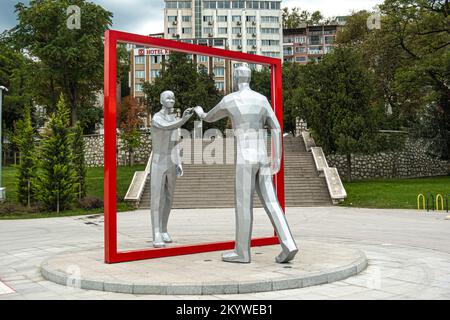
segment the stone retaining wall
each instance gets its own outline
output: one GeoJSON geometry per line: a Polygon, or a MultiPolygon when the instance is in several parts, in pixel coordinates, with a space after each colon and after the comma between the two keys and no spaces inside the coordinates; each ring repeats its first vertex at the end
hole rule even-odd
{"type": "MultiPolygon", "coordinates": [[[[441,160],[433,157],[426,153],[426,146],[424,141],[407,139],[403,150],[396,152],[384,152],[371,155],[352,155],[352,179],[359,179],[386,178],[412,178],[434,176],[446,175],[450,174],[450,162],[441,160]]],[[[346,181],[347,175],[346,155],[330,154],[325,156],[330,167],[336,167],[342,179],[346,181]]]]}
{"type": "MultiPolygon", "coordinates": [[[[90,167],[103,166],[104,152],[104,135],[97,134],[99,135],[89,135],[84,137],[85,145],[85,161],[87,166],[90,167]]],[[[135,150],[134,155],[134,164],[146,164],[150,155],[151,151],[151,137],[150,133],[141,133],[141,144],[139,148],[135,150]]],[[[122,141],[118,135],[117,144],[117,161],[118,165],[124,165],[128,164],[128,152],[122,149],[124,145],[122,141]]]]}

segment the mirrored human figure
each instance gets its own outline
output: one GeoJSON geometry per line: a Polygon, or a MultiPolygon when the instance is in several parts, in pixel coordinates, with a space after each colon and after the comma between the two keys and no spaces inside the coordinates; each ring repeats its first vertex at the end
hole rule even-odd
{"type": "Polygon", "coordinates": [[[298,251],[297,247],[282,209],[278,201],[271,175],[278,173],[280,169],[282,152],[281,128],[269,102],[266,97],[250,89],[251,71],[247,65],[243,64],[235,69],[233,76],[237,91],[225,96],[220,103],[207,113],[198,105],[195,110],[199,117],[208,122],[214,122],[226,117],[230,117],[237,145],[236,153],[235,201],[236,231],[235,250],[222,255],[222,260],[228,262],[251,263],[251,241],[253,218],[253,201],[255,189],[258,194],[260,200],[274,227],[281,244],[282,251],[276,258],[276,262],[283,263],[291,261],[298,251]],[[266,148],[267,134],[266,127],[270,129],[272,140],[272,161],[270,161],[266,148]]]}
{"type": "Polygon", "coordinates": [[[185,110],[181,119],[177,119],[173,113],[175,102],[175,94],[171,91],[165,91],[161,93],[160,100],[162,107],[160,111],[153,116],[151,124],[152,144],[153,153],[151,164],[151,213],[153,240],[153,246],[157,248],[164,247],[172,241],[167,228],[170,213],[172,206],[177,177],[182,176],[183,174],[179,145],[179,128],[185,124],[194,113],[192,108],[185,110]]]}

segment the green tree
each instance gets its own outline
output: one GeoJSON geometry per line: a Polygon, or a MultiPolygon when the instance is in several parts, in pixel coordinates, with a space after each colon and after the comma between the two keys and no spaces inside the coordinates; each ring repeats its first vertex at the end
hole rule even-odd
{"type": "Polygon", "coordinates": [[[4,97],[2,106],[3,112],[3,124],[2,129],[5,131],[13,130],[15,122],[23,118],[26,107],[32,105],[31,93],[28,87],[28,83],[30,79],[26,71],[27,71],[30,60],[26,58],[9,43],[7,38],[1,37],[0,42],[0,84],[7,87],[9,91],[4,97]]]}
{"type": "Polygon", "coordinates": [[[73,167],[75,175],[75,187],[78,200],[79,199],[85,198],[87,189],[86,182],[86,177],[87,171],[85,163],[85,146],[83,134],[83,130],[79,121],[73,129],[72,150],[73,157],[72,158],[73,167]]]}
{"type": "MultiPolygon", "coordinates": [[[[208,74],[205,68],[200,67],[197,71],[197,66],[189,59],[186,54],[173,52],[169,56],[168,60],[164,65],[160,76],[155,79],[153,83],[144,83],[143,87],[143,91],[146,96],[145,104],[148,110],[152,115],[160,110],[160,94],[166,90],[170,90],[174,92],[176,99],[175,108],[180,109],[182,114],[185,109],[199,105],[203,107],[207,111],[214,107],[224,95],[215,86],[213,74],[208,74]]],[[[219,129],[225,129],[227,122],[225,119],[213,124],[204,123],[204,128],[206,129],[212,126],[219,129]]],[[[196,117],[191,117],[193,118],[184,126],[189,129],[193,129],[193,122],[196,117]]]]}
{"type": "Polygon", "coordinates": [[[16,128],[14,136],[14,141],[18,148],[20,153],[20,163],[18,167],[17,186],[17,191],[18,201],[23,204],[30,206],[32,201],[35,199],[35,190],[36,174],[37,160],[35,152],[35,137],[36,135],[32,125],[30,112],[30,108],[25,108],[23,118],[16,123],[16,128]]]}
{"type": "Polygon", "coordinates": [[[380,150],[384,146],[382,137],[378,132],[380,119],[379,102],[374,96],[372,75],[365,66],[359,53],[349,48],[337,48],[331,53],[326,55],[320,64],[310,65],[303,84],[305,88],[300,94],[301,98],[299,102],[304,110],[308,124],[312,130],[316,142],[328,153],[337,152],[347,156],[347,180],[352,182],[351,167],[352,153],[368,153],[380,150]]]}
{"type": "Polygon", "coordinates": [[[47,91],[50,96],[48,100],[52,101],[54,105],[48,106],[50,110],[54,110],[57,96],[55,92],[62,91],[70,105],[71,122],[74,126],[77,120],[79,109],[83,108],[95,101],[95,93],[101,89],[103,77],[103,42],[102,37],[111,24],[112,13],[105,10],[100,6],[84,0],[31,0],[28,6],[22,3],[16,4],[16,10],[18,17],[18,25],[14,28],[12,33],[15,43],[20,49],[25,50],[33,57],[38,58],[42,73],[36,73],[38,85],[44,83],[52,89],[47,91]],[[71,5],[77,5],[81,10],[81,29],[68,29],[67,24],[68,17],[65,10],[71,5]]]}
{"type": "Polygon", "coordinates": [[[121,131],[120,133],[120,137],[123,142],[123,150],[128,152],[128,165],[130,166],[134,165],[134,153],[135,149],[139,147],[141,142],[140,137],[140,133],[139,126],[142,122],[140,116],[142,115],[142,111],[139,107],[137,102],[135,98],[129,96],[122,99],[119,110],[119,120],[120,122],[119,126],[121,131]]]}
{"type": "Polygon", "coordinates": [[[75,173],[73,169],[73,160],[72,145],[73,133],[69,126],[70,118],[62,93],[55,112],[52,114],[45,126],[42,135],[42,139],[39,148],[39,155],[40,159],[39,164],[38,189],[38,199],[45,205],[46,209],[59,212],[69,208],[74,199],[76,192],[76,180],[75,173]]]}
{"type": "Polygon", "coordinates": [[[286,7],[282,9],[282,13],[283,29],[292,29],[299,28],[306,25],[316,25],[324,22],[324,17],[320,11],[315,11],[311,13],[306,10],[300,11],[300,8],[294,7],[290,10],[286,7]]]}
{"type": "MultiPolygon", "coordinates": [[[[282,74],[283,72],[283,116],[284,132],[294,132],[296,127],[296,118],[300,115],[298,101],[295,97],[295,93],[299,88],[301,79],[303,76],[303,66],[299,64],[287,62],[283,64],[282,74]]],[[[252,72],[251,88],[267,97],[271,102],[271,94],[270,71],[268,68],[264,68],[259,71],[254,69],[252,72]]]]}
{"type": "Polygon", "coordinates": [[[385,106],[393,111],[392,121],[386,123],[393,127],[404,126],[411,129],[417,135],[430,139],[431,152],[445,159],[450,159],[450,90],[448,85],[450,76],[450,21],[448,0],[429,1],[425,0],[386,0],[380,6],[382,17],[380,30],[367,30],[366,23],[369,12],[354,13],[348,20],[346,27],[342,33],[338,35],[337,41],[342,45],[350,46],[359,50],[365,58],[367,66],[373,70],[376,78],[375,85],[378,95],[384,98],[385,106]]]}

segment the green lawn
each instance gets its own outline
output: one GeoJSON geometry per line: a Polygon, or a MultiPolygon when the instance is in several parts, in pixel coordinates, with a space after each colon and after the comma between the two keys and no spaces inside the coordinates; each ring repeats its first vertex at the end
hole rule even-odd
{"type": "Polygon", "coordinates": [[[444,198],[444,207],[445,205],[445,194],[450,195],[450,176],[437,177],[410,179],[386,179],[359,181],[343,184],[349,197],[340,205],[344,206],[355,207],[378,208],[390,208],[417,209],[417,195],[422,193],[425,197],[427,193],[432,193],[436,198],[436,194],[441,194],[444,198]]]}
{"type": "MultiPolygon", "coordinates": [[[[117,193],[119,201],[117,205],[118,212],[123,211],[132,210],[132,207],[122,201],[133,177],[135,171],[142,171],[145,169],[145,165],[137,165],[132,167],[122,166],[117,167],[117,193]]],[[[79,215],[88,214],[103,213],[103,208],[87,210],[78,208],[73,208],[75,209],[64,211],[59,214],[53,213],[36,213],[4,214],[0,215],[0,219],[15,219],[19,218],[23,219],[30,218],[36,218],[79,215]]],[[[103,167],[87,168],[87,194],[90,196],[94,196],[103,199],[104,182],[103,175],[103,167]]],[[[2,174],[3,178],[2,184],[6,187],[6,196],[7,202],[16,202],[17,196],[16,189],[17,191],[16,180],[17,170],[15,166],[8,166],[3,168],[2,174]]]]}

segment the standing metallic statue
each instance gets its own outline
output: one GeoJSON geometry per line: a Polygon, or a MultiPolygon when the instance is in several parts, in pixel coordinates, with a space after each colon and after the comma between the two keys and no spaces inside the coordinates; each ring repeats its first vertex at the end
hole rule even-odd
{"type": "Polygon", "coordinates": [[[283,263],[291,261],[298,251],[282,209],[278,201],[272,180],[272,175],[278,173],[280,169],[282,152],[281,129],[278,121],[266,97],[250,89],[251,71],[247,66],[241,65],[234,71],[234,82],[238,87],[238,91],[225,96],[219,104],[212,109],[209,113],[205,113],[201,107],[194,108],[196,112],[205,122],[214,122],[226,117],[230,117],[237,142],[235,190],[236,238],[234,251],[223,254],[222,259],[227,262],[249,263],[251,259],[250,253],[253,216],[253,196],[256,189],[260,200],[274,227],[281,243],[282,251],[276,258],[276,262],[283,263]],[[266,125],[271,129],[273,146],[272,161],[271,167],[266,148],[266,125]]]}
{"type": "Polygon", "coordinates": [[[173,201],[176,181],[177,176],[182,176],[183,172],[178,145],[178,130],[182,125],[186,123],[193,114],[192,108],[185,110],[182,119],[177,119],[173,114],[175,99],[175,94],[171,91],[166,91],[161,94],[160,101],[163,107],[160,111],[153,116],[151,129],[152,137],[153,153],[151,165],[151,213],[153,237],[153,246],[157,248],[165,247],[165,243],[171,243],[172,239],[168,233],[167,228],[168,221],[173,201]],[[174,158],[172,153],[174,149],[176,153],[174,158]]]}

